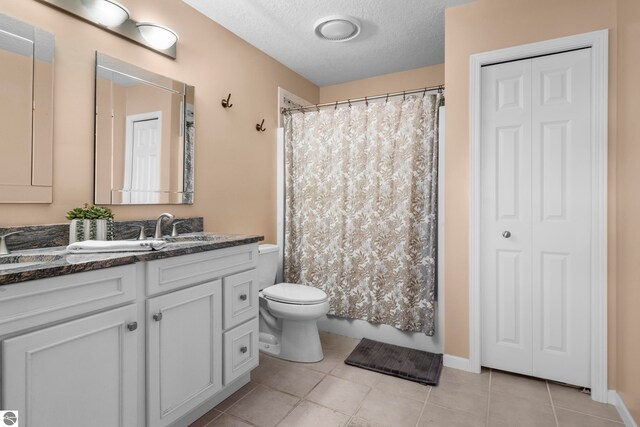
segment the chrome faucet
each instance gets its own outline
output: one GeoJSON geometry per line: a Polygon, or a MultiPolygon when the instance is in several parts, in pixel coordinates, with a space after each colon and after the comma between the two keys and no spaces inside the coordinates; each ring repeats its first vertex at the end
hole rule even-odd
{"type": "Polygon", "coordinates": [[[162,220],[163,218],[167,218],[172,222],[175,216],[169,213],[162,213],[157,220],[154,238],[157,239],[162,239],[162,220]]]}
{"type": "Polygon", "coordinates": [[[12,232],[2,235],[0,235],[0,255],[7,255],[11,253],[6,244],[6,237],[11,236],[9,235],[19,234],[22,232],[20,231],[15,231],[17,232],[12,232]]]}

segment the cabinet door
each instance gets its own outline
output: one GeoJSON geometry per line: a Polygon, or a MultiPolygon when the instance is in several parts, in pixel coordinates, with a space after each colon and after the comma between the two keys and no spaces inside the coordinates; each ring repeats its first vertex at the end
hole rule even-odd
{"type": "Polygon", "coordinates": [[[248,320],[258,315],[259,294],[256,269],[251,270],[223,278],[224,296],[224,329],[227,330],[248,320]]]}
{"type": "Polygon", "coordinates": [[[148,335],[147,362],[148,424],[155,427],[170,424],[218,392],[222,386],[222,332],[221,281],[218,280],[147,300],[147,315],[148,335]]]}
{"type": "Polygon", "coordinates": [[[136,306],[130,305],[6,340],[2,344],[2,408],[19,411],[21,425],[32,427],[79,426],[137,426],[137,333],[135,328],[137,317],[136,306]]]}

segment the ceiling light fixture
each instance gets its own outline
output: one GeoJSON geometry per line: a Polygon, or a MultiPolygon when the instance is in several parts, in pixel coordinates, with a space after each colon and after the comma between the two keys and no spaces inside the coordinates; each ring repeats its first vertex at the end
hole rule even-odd
{"type": "Polygon", "coordinates": [[[130,18],[129,11],[124,6],[117,2],[112,0],[82,0],[82,3],[86,6],[89,13],[97,22],[109,28],[118,27],[130,18]]]}
{"type": "Polygon", "coordinates": [[[155,48],[163,50],[175,45],[178,40],[178,34],[169,28],[157,24],[146,22],[138,22],[136,25],[145,41],[155,48]]]}
{"type": "Polygon", "coordinates": [[[360,21],[353,17],[344,15],[332,15],[323,18],[317,21],[314,26],[316,35],[321,39],[334,42],[342,42],[354,39],[356,37],[360,34],[361,28],[360,21]]]}

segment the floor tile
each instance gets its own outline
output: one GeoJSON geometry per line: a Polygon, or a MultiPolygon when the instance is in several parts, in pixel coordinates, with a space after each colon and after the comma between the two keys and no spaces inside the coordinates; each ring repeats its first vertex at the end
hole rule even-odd
{"type": "Polygon", "coordinates": [[[551,405],[544,404],[538,401],[515,395],[496,393],[492,390],[489,411],[489,425],[502,426],[517,426],[521,427],[546,426],[555,426],[555,419],[551,405]]]}
{"type": "Polygon", "coordinates": [[[299,400],[298,398],[263,386],[260,385],[226,412],[261,427],[273,427],[285,417],[293,408],[299,400]]]}
{"type": "Polygon", "coordinates": [[[559,427],[623,427],[623,424],[609,420],[604,419],[560,408],[556,408],[556,412],[558,420],[559,427]]]}
{"type": "Polygon", "coordinates": [[[281,427],[342,427],[346,426],[349,420],[349,416],[318,405],[309,401],[304,401],[294,409],[278,426],[281,427]]]}
{"type": "Polygon", "coordinates": [[[387,375],[383,375],[375,385],[374,388],[382,390],[405,399],[409,399],[416,400],[423,403],[427,398],[431,386],[428,386],[411,381],[387,375]]]}
{"type": "Polygon", "coordinates": [[[212,409],[201,417],[191,424],[190,425],[189,427],[204,427],[206,426],[221,415],[223,413],[215,409],[212,409]]]}
{"type": "Polygon", "coordinates": [[[371,371],[342,363],[338,365],[331,371],[331,375],[372,387],[385,375],[371,371]]]}
{"type": "Polygon", "coordinates": [[[490,371],[484,368],[480,374],[465,371],[446,367],[443,367],[439,382],[439,386],[456,385],[468,391],[484,395],[488,394],[489,390],[490,371]]]}
{"type": "Polygon", "coordinates": [[[360,341],[361,340],[329,333],[321,333],[321,343],[325,354],[331,355],[344,358],[350,354],[360,341]]]}
{"type": "Polygon", "coordinates": [[[328,373],[335,368],[338,364],[342,364],[344,360],[344,357],[340,357],[335,355],[330,355],[325,353],[325,357],[322,361],[313,363],[305,363],[304,366],[305,367],[319,372],[328,373]]]}
{"type": "Polygon", "coordinates": [[[581,392],[575,388],[550,383],[549,385],[554,406],[564,408],[591,415],[597,416],[615,421],[621,422],[621,420],[615,406],[607,404],[596,402],[592,400],[590,395],[581,392]]]}
{"type": "Polygon", "coordinates": [[[526,398],[530,400],[546,404],[551,404],[546,382],[539,379],[516,374],[493,370],[491,373],[491,391],[494,392],[507,394],[526,398]]]}
{"type": "Polygon", "coordinates": [[[419,419],[423,404],[417,401],[405,399],[389,394],[377,389],[373,389],[364,399],[356,415],[357,417],[377,423],[384,426],[395,427],[414,427],[419,419]]]}
{"type": "Polygon", "coordinates": [[[248,394],[248,393],[256,388],[258,384],[253,382],[249,382],[238,390],[233,394],[226,399],[214,408],[223,412],[225,411],[239,400],[248,394]]]}
{"type": "Polygon", "coordinates": [[[452,384],[443,384],[433,387],[429,395],[428,402],[440,406],[455,410],[461,410],[479,416],[486,416],[488,401],[488,395],[481,393],[477,393],[470,391],[462,384],[450,383],[452,384]]]}
{"type": "Polygon", "coordinates": [[[252,382],[263,383],[271,377],[275,375],[282,369],[287,365],[278,359],[273,358],[266,356],[261,353],[259,359],[259,366],[251,371],[250,377],[252,382]]]}
{"type": "Polygon", "coordinates": [[[208,427],[253,427],[252,425],[236,417],[232,416],[228,414],[222,414],[222,415],[210,423],[205,426],[208,427]]]}
{"type": "Polygon", "coordinates": [[[301,367],[293,366],[289,366],[278,371],[276,375],[269,376],[264,382],[264,384],[281,391],[300,397],[304,397],[321,381],[325,374],[312,370],[301,367]]]}
{"type": "Polygon", "coordinates": [[[485,426],[486,417],[482,415],[476,415],[461,411],[446,408],[427,403],[424,409],[423,414],[419,420],[418,427],[480,427],[485,426]]]}
{"type": "Polygon", "coordinates": [[[349,415],[354,414],[360,404],[370,389],[368,386],[351,382],[340,378],[334,377],[329,375],[324,378],[307,397],[308,400],[349,415]]]}
{"type": "Polygon", "coordinates": [[[352,417],[351,421],[349,422],[348,427],[385,427],[378,424],[374,422],[370,421],[360,418],[356,417],[352,417]]]}

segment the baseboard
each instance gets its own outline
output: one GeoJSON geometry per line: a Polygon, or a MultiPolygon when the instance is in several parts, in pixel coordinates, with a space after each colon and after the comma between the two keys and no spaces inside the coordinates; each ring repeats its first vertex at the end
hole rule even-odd
{"type": "Polygon", "coordinates": [[[445,367],[447,367],[466,371],[473,372],[471,368],[469,359],[464,358],[457,356],[446,354],[444,354],[443,359],[443,363],[445,367]]]}
{"type": "Polygon", "coordinates": [[[638,427],[637,423],[634,420],[623,399],[616,390],[608,390],[608,403],[609,403],[615,406],[626,427],[638,427]]]}

